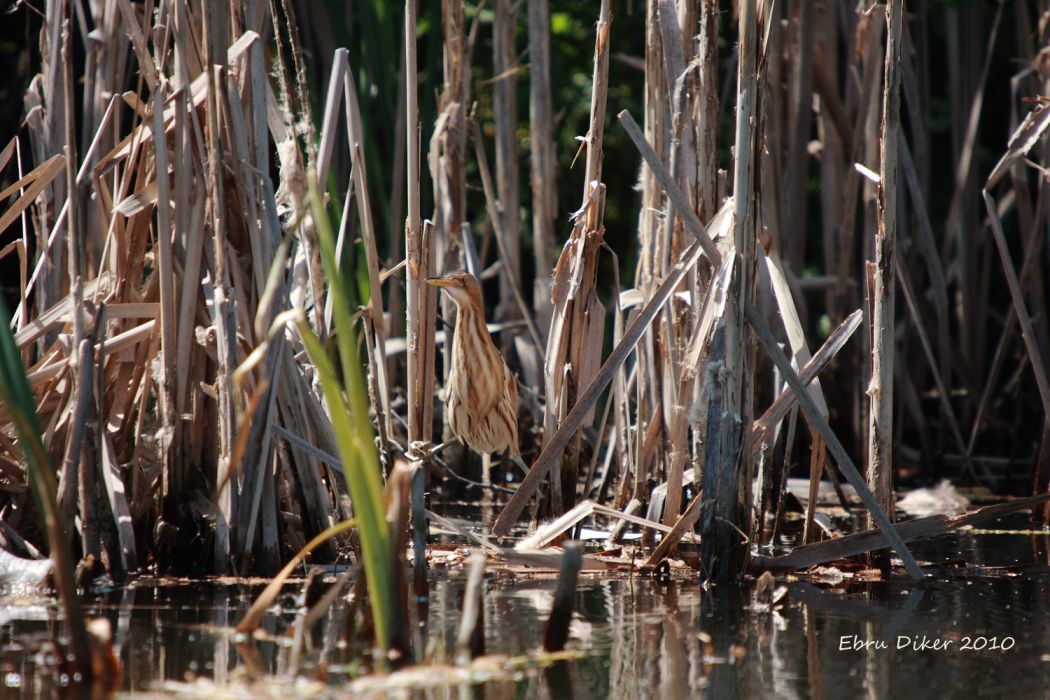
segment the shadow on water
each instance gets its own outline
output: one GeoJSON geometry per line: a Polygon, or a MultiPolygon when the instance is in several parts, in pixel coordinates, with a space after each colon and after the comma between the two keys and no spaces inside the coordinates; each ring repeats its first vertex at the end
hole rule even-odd
{"type": "MultiPolygon", "coordinates": [[[[1024,535],[962,532],[919,544],[914,552],[938,574],[922,587],[901,579],[850,585],[848,577],[831,585],[780,579],[771,601],[757,602],[750,588],[704,588],[696,581],[674,581],[664,586],[651,579],[580,577],[568,653],[552,662],[536,653],[556,582],[492,571],[486,578],[484,600],[485,648],[494,660],[475,685],[458,684],[452,675],[418,674],[400,680],[408,697],[551,698],[805,697],[809,698],[998,696],[1007,690],[1019,697],[1039,696],[1050,682],[1050,577],[1045,534],[1024,535]],[[955,562],[976,562],[989,566],[979,572],[955,562]]],[[[303,638],[301,649],[294,644],[296,584],[264,620],[263,633],[250,640],[236,639],[231,630],[260,590],[260,585],[140,580],[127,588],[95,592],[86,600],[89,615],[109,618],[124,667],[123,688],[130,695],[179,693],[207,697],[220,687],[236,697],[296,696],[306,679],[324,679],[309,688],[320,695],[344,696],[361,670],[343,639],[348,605],[339,602],[303,638]]],[[[55,606],[45,599],[8,595],[0,608],[0,668],[3,697],[52,697],[62,682],[46,661],[55,652],[49,641],[61,632],[55,606]]],[[[424,662],[451,667],[466,577],[458,574],[432,577],[430,605],[426,608],[424,662]]]]}

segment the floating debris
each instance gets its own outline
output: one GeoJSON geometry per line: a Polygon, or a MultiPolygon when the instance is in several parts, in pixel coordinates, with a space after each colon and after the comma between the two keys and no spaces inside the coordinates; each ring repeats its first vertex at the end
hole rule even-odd
{"type": "Polygon", "coordinates": [[[897,503],[897,508],[911,516],[920,517],[935,515],[955,515],[964,513],[970,504],[970,500],[958,492],[954,486],[947,480],[943,480],[932,488],[919,488],[904,495],[897,503]]]}

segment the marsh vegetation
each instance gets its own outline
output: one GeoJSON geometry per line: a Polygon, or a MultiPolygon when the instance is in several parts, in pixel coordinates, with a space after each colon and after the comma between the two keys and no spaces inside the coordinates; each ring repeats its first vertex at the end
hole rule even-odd
{"type": "MultiPolygon", "coordinates": [[[[465,575],[454,641],[439,661],[482,672],[491,586],[509,576],[558,575],[543,633],[526,643],[544,651],[499,667],[508,673],[564,661],[579,581],[609,580],[614,599],[625,580],[702,581],[730,608],[753,599],[770,608],[784,572],[821,582],[831,564],[860,581],[922,579],[944,569],[912,553],[914,543],[1023,510],[1045,526],[1050,486],[1050,410],[1048,298],[1048,8],[1042,3],[688,1],[358,3],[51,0],[12,7],[13,70],[0,94],[19,93],[21,116],[0,141],[0,260],[5,307],[0,348],[0,574],[8,584],[51,586],[61,599],[74,672],[117,683],[106,631],[84,624],[77,591],[176,578],[270,579],[233,625],[244,658],[284,590],[303,588],[287,672],[295,677],[304,640],[322,619],[355,676],[436,661],[427,633],[433,588],[465,575]],[[444,414],[481,374],[454,370],[455,333],[482,333],[478,314],[426,281],[463,270],[480,283],[479,304],[510,375],[499,374],[506,406],[470,406],[469,423],[497,414],[518,441],[508,453],[478,454],[488,443],[444,414]],[[899,524],[894,492],[944,480],[956,486],[931,498],[952,506],[899,524]]],[[[730,659],[736,623],[725,617],[713,655],[730,659]]]]}

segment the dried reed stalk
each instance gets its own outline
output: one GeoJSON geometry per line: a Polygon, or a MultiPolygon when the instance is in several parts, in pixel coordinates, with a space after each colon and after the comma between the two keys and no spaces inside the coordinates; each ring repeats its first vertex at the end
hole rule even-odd
{"type": "Polygon", "coordinates": [[[703,478],[703,500],[700,519],[702,564],[708,577],[720,582],[734,579],[742,569],[748,552],[751,452],[740,448],[741,435],[749,435],[751,422],[752,361],[744,323],[744,310],[752,303],[756,232],[755,147],[755,123],[758,77],[757,53],[759,40],[756,2],[746,0],[739,5],[740,56],[738,70],[734,178],[734,226],[733,237],[735,269],[723,318],[725,341],[724,372],[719,373],[717,391],[721,396],[721,414],[708,415],[708,442],[716,434],[718,450],[708,449],[703,478]]]}
{"type": "Polygon", "coordinates": [[[416,41],[416,13],[415,0],[405,0],[405,17],[406,97],[405,105],[406,147],[406,175],[408,183],[408,206],[405,226],[406,274],[406,322],[408,342],[407,380],[409,405],[408,418],[408,443],[429,442],[432,431],[431,420],[433,401],[433,379],[434,333],[436,313],[436,298],[422,281],[431,275],[430,239],[426,236],[420,216],[420,149],[418,106],[418,85],[416,41]]]}
{"type": "MultiPolygon", "coordinates": [[[[434,138],[440,138],[440,161],[430,164],[433,172],[436,197],[436,211],[443,272],[452,272],[463,268],[463,247],[464,225],[468,223],[466,204],[467,130],[466,115],[470,98],[470,70],[463,2],[442,0],[443,63],[444,85],[439,101],[439,112],[444,115],[443,128],[436,128],[434,138]]],[[[441,315],[445,322],[445,332],[450,335],[454,331],[456,311],[454,303],[443,294],[441,300],[441,315]]],[[[443,370],[446,381],[451,367],[451,341],[443,345],[443,370]]],[[[446,422],[443,441],[449,441],[452,437],[446,422]]]]}
{"type": "Polygon", "coordinates": [[[871,402],[869,417],[867,478],[869,485],[883,509],[893,515],[893,393],[895,322],[894,306],[896,282],[897,172],[900,119],[900,45],[902,34],[903,3],[899,0],[889,0],[887,4],[887,46],[885,54],[878,193],[878,233],[876,237],[874,303],[872,326],[872,369],[871,380],[866,390],[871,402]]]}
{"type": "MultiPolygon", "coordinates": [[[[519,162],[517,133],[518,115],[516,92],[517,78],[517,55],[514,41],[519,3],[508,0],[494,0],[493,13],[493,101],[496,153],[495,164],[496,184],[499,196],[501,227],[504,246],[500,251],[500,265],[510,273],[500,277],[500,301],[497,311],[497,320],[512,320],[521,313],[515,297],[520,294],[520,289],[511,289],[521,277],[520,208],[519,162]]],[[[504,343],[508,348],[510,336],[505,336],[504,343]]]]}
{"type": "MultiPolygon", "coordinates": [[[[468,212],[466,132],[470,105],[470,53],[481,13],[467,34],[464,4],[449,1],[420,12],[420,26],[442,14],[443,81],[430,146],[434,224],[421,220],[420,139],[430,102],[419,97],[415,2],[407,1],[398,94],[357,99],[350,70],[379,68],[393,84],[394,41],[368,36],[370,51],[335,51],[318,141],[309,113],[308,58],[333,55],[332,39],[299,37],[303,3],[238,1],[224,8],[162,3],[154,14],[127,0],[87,4],[73,22],[64,3],[48,3],[42,28],[42,71],[26,91],[26,135],[0,151],[3,174],[0,257],[18,256],[20,287],[14,334],[60,475],[61,508],[79,521],[81,550],[106,554],[115,576],[145,561],[144,540],[161,565],[197,570],[273,570],[301,543],[347,513],[333,436],[299,337],[272,324],[284,309],[301,306],[322,337],[330,332],[313,220],[303,207],[310,178],[334,183],[344,204],[339,246],[344,262],[363,250],[369,299],[364,325],[372,399],[385,452],[401,448],[398,422],[408,419],[408,451],[431,439],[436,297],[419,282],[437,268],[475,267],[469,228],[487,215],[498,251],[501,314],[522,315],[533,343],[514,338],[529,396],[546,395],[544,450],[493,529],[504,532],[557,463],[549,512],[565,511],[580,493],[635,510],[653,498],[653,484],[667,484],[661,527],[712,526],[700,501],[683,502],[687,473],[724,507],[748,502],[742,464],[762,445],[760,512],[781,512],[779,485],[797,452],[793,417],[781,430],[797,392],[780,387],[769,363],[749,363],[743,317],[752,306],[784,319],[775,327],[821,421],[812,421],[811,486],[824,466],[822,442],[840,465],[847,444],[859,454],[870,439],[881,513],[889,509],[890,447],[918,439],[931,477],[940,465],[982,466],[1006,424],[1036,428],[1017,451],[1035,450],[1037,489],[1047,484],[1047,423],[1031,418],[1033,406],[1048,408],[1045,236],[1050,188],[1031,168],[1050,157],[1046,143],[1029,157],[1050,121],[1044,106],[1023,115],[1024,96],[1048,92],[1030,7],[997,7],[991,35],[964,52],[990,10],[948,8],[942,32],[928,33],[929,8],[890,1],[887,14],[835,4],[742,3],[742,50],[719,71],[717,1],[647,0],[644,26],[626,28],[624,46],[645,44],[637,94],[644,103],[644,134],[624,123],[644,157],[635,256],[611,254],[638,264],[628,292],[615,291],[613,352],[600,369],[606,282],[598,273],[603,234],[602,140],[608,69],[610,2],[600,9],[581,209],[552,276],[557,181],[552,71],[562,66],[546,0],[528,2],[530,182],[518,182],[515,27],[520,3],[499,0],[492,9],[495,172],[489,175],[481,138],[475,139],[487,211],[468,212]],[[1012,141],[978,201],[976,172],[989,106],[999,96],[997,28],[1011,11],[1022,67],[1009,83],[1012,141]],[[951,107],[952,177],[940,183],[928,157],[936,137],[928,105],[946,95],[951,107]],[[521,187],[531,186],[535,327],[520,284],[529,262],[519,232],[521,187]],[[860,259],[872,259],[870,332],[843,352],[868,275],[857,272],[860,259]],[[384,354],[399,342],[402,300],[407,301],[407,407],[391,383],[402,367],[384,354]],[[602,390],[615,381],[586,470],[579,470],[582,438],[602,390]],[[375,228],[373,206],[398,221],[406,193],[405,256],[375,228]],[[732,177],[719,176],[718,139],[732,109],[738,113],[732,177]],[[1003,376],[1019,330],[1036,389],[1019,382],[1027,364],[1003,376]],[[951,57],[945,84],[931,83],[930,57],[943,40],[951,57]],[[393,153],[392,196],[376,199],[377,162],[393,153]],[[835,447],[823,432],[829,413],[851,426],[835,447]],[[808,362],[817,323],[837,330],[808,362]],[[350,157],[338,147],[341,87],[350,157]],[[947,221],[933,219],[926,203],[951,199],[947,221]],[[909,314],[891,316],[897,276],[909,314]],[[806,237],[820,226],[824,269],[806,237]],[[381,288],[405,267],[406,290],[381,288]],[[756,237],[771,268],[754,271],[756,237]],[[769,408],[750,428],[751,402],[769,408]],[[819,166],[820,195],[805,185],[819,166]],[[895,158],[907,184],[897,197],[895,158]],[[84,64],[70,60],[73,45],[83,46],[84,64]],[[895,142],[903,118],[911,144],[895,142]],[[271,182],[271,148],[281,177],[271,182]]],[[[19,461],[7,407],[0,407],[0,480],[19,483],[19,461]]],[[[743,534],[767,535],[769,523],[737,519],[743,534]]],[[[423,520],[420,483],[413,482],[414,520],[423,520]]],[[[4,499],[22,513],[25,496],[11,492],[4,499]]],[[[732,552],[708,568],[723,577],[732,552]]],[[[726,528],[727,552],[744,541],[726,528]]],[[[672,537],[656,550],[654,562],[673,548],[672,537]]]]}
{"type": "Polygon", "coordinates": [[[549,276],[547,272],[554,264],[554,225],[557,209],[557,193],[555,185],[555,160],[553,126],[553,104],[550,71],[550,21],[548,0],[528,0],[528,15],[530,98],[530,140],[531,158],[530,181],[532,196],[533,257],[536,271],[533,287],[533,303],[542,321],[547,315],[542,310],[550,306],[549,276]]]}
{"type": "MultiPolygon", "coordinates": [[[[290,298],[319,299],[313,291],[288,283],[283,264],[270,271],[282,235],[277,203],[288,210],[289,228],[308,239],[310,222],[301,215],[305,181],[290,108],[282,106],[268,85],[260,37],[211,7],[203,15],[179,4],[156,18],[139,12],[130,2],[93,4],[80,28],[97,27],[112,54],[83,37],[90,57],[84,67],[54,61],[30,93],[42,116],[29,122],[30,135],[42,156],[54,143],[73,156],[67,160],[38,159],[48,167],[20,183],[25,206],[44,192],[67,161],[76,175],[34,218],[40,253],[37,276],[25,281],[25,321],[18,340],[34,370],[29,379],[45,412],[49,445],[70,458],[62,474],[66,504],[81,516],[83,552],[99,552],[104,541],[115,576],[142,563],[134,544],[149,532],[159,565],[190,570],[228,571],[232,556],[241,567],[276,565],[282,557],[282,541],[294,541],[296,533],[278,522],[278,508],[315,533],[330,524],[338,497],[334,474],[295,444],[281,453],[288,463],[275,470],[277,428],[332,452],[330,432],[303,368],[294,362],[286,337],[275,338],[265,363],[249,365],[234,379],[234,369],[264,335],[277,308],[289,306],[290,298]],[[113,100],[98,99],[103,92],[120,92],[134,70],[142,76],[134,91],[123,93],[131,118],[116,120],[113,100]],[[275,142],[282,159],[280,188],[270,181],[268,151],[275,142]],[[74,124],[68,108],[75,82],[83,92],[82,124],[74,124]],[[85,342],[63,347],[55,334],[68,322],[85,342]],[[93,381],[54,383],[70,367],[97,375],[93,381]],[[53,253],[72,244],[77,249],[56,270],[53,253]],[[107,308],[91,325],[86,309],[107,308]],[[72,233],[56,245],[60,221],[72,233]],[[109,509],[94,509],[96,493],[109,502],[109,509]],[[76,161],[78,132],[85,149],[82,163],[76,161]],[[250,395],[257,410],[238,414],[250,395]],[[165,32],[152,32],[152,19],[167,23],[165,32]],[[69,68],[85,72],[81,83],[69,68]],[[99,465],[84,469],[86,457],[99,465]]],[[[44,34],[60,54],[61,3],[49,8],[44,34]]],[[[293,35],[299,102],[303,102],[302,54],[293,35]]],[[[249,25],[262,29],[262,15],[252,9],[249,25]]],[[[1,215],[4,227],[22,211],[11,209],[1,215]]],[[[241,18],[248,5],[236,4],[234,15],[241,18]]]]}
{"type": "MultiPolygon", "coordinates": [[[[611,14],[609,0],[602,0],[596,32],[589,127],[586,142],[583,202],[572,233],[561,253],[555,268],[551,299],[553,310],[544,363],[545,394],[547,401],[544,416],[544,446],[548,446],[551,438],[578,399],[580,388],[590,383],[600,363],[601,341],[604,331],[604,310],[595,293],[598,252],[603,239],[604,188],[601,184],[602,145],[608,87],[608,66],[611,14]]],[[[575,433],[566,445],[568,452],[561,458],[561,470],[551,480],[552,511],[557,515],[574,505],[579,464],[580,437],[575,433]]],[[[589,411],[584,418],[585,423],[592,419],[594,411],[589,411]]]]}

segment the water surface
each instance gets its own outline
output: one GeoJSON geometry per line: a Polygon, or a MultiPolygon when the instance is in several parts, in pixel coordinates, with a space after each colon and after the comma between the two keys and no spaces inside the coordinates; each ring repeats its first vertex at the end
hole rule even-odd
{"type": "MultiPolygon", "coordinates": [[[[1007,534],[979,531],[946,535],[914,546],[915,555],[939,575],[920,587],[905,578],[859,583],[830,572],[817,583],[780,577],[774,603],[754,600],[752,588],[704,588],[693,579],[662,585],[651,579],[581,576],[569,646],[573,657],[553,664],[536,656],[554,589],[554,580],[491,572],[485,580],[486,653],[518,658],[513,671],[495,671],[485,685],[459,686],[431,678],[403,695],[425,698],[613,697],[622,698],[731,697],[751,698],[966,697],[1042,697],[1050,683],[1050,572],[1047,534],[1007,534]]],[[[361,669],[343,641],[348,607],[341,601],[305,636],[299,649],[291,642],[296,618],[293,584],[264,622],[264,637],[241,642],[230,632],[262,586],[214,581],[162,581],[143,578],[124,588],[94,591],[87,600],[88,615],[108,617],[124,668],[123,695],[135,697],[196,690],[206,697],[216,685],[239,697],[291,696],[308,691],[340,697],[361,669]]],[[[55,607],[45,599],[7,595],[0,603],[0,660],[4,697],[51,697],[61,679],[40,668],[60,627],[55,607]]],[[[427,662],[451,664],[466,576],[459,572],[435,573],[418,648],[427,662]]],[[[1024,518],[1013,518],[988,527],[1024,527],[1024,518]]]]}

